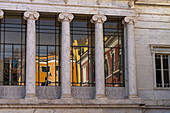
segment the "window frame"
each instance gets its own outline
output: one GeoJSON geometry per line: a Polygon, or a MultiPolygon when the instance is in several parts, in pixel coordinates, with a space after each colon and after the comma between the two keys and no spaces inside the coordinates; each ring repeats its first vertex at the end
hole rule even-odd
{"type": "MultiPolygon", "coordinates": [[[[122,23],[123,19],[122,21],[123,18],[115,18],[109,17],[107,22],[104,23],[103,28],[103,38],[104,38],[106,37],[104,36],[114,36],[116,40],[118,40],[117,42],[118,46],[112,47],[108,47],[109,43],[106,42],[110,40],[111,39],[106,40],[104,39],[104,57],[107,51],[106,49],[110,48],[114,50],[114,57],[116,56],[115,49],[117,49],[118,53],[118,70],[121,70],[122,71],[122,78],[119,79],[121,80],[116,82],[113,81],[114,72],[112,72],[112,75],[110,75],[106,77],[105,78],[105,87],[123,87],[127,86],[125,82],[126,76],[127,75],[126,71],[126,67],[127,63],[126,62],[127,60],[125,56],[126,56],[126,42],[127,44],[126,39],[126,28],[125,24],[122,23]],[[104,25],[107,25],[109,23],[117,23],[117,27],[115,28],[108,28],[104,25]],[[107,31],[109,29],[117,29],[116,33],[118,34],[113,34],[109,35],[107,31]],[[112,83],[107,82],[107,80],[109,77],[110,76],[112,76],[112,83]],[[111,84],[113,86],[107,86],[111,84]],[[120,50],[122,53],[120,54],[120,50]],[[120,55],[124,55],[122,56],[124,57],[120,56],[120,55]],[[121,81],[122,79],[122,82],[119,82],[121,81]],[[115,85],[118,84],[118,86],[115,85]],[[121,59],[123,60],[120,60],[121,59]]],[[[116,63],[113,63],[113,59],[111,62],[112,62],[111,68],[113,65],[114,64],[114,69],[116,70],[113,70],[117,73],[116,67],[115,65],[116,63]]],[[[118,77],[120,77],[121,76],[120,72],[119,71],[118,77]]],[[[112,50],[109,54],[111,55],[112,58],[112,52],[113,52],[112,50]]],[[[110,71],[114,71],[109,69],[109,74],[110,72],[110,71]]],[[[115,58],[114,59],[115,61],[115,58]]]]}
{"type": "MultiPolygon", "coordinates": [[[[161,86],[163,87],[157,87],[156,76],[156,68],[155,55],[157,54],[164,55],[168,55],[169,59],[170,59],[170,49],[170,45],[162,44],[151,44],[149,45],[150,47],[152,58],[153,73],[154,85],[154,89],[170,89],[170,87],[164,87],[164,85],[161,86]]],[[[170,76],[170,60],[168,61],[169,62],[168,66],[169,64],[169,78],[170,76]]],[[[162,72],[162,67],[161,69],[161,74],[162,72]]],[[[163,76],[162,74],[161,78],[163,76]]],[[[162,79],[163,83],[164,83],[164,82],[162,79]]]]}
{"type": "Polygon", "coordinates": [[[1,74],[2,78],[0,85],[3,86],[25,86],[26,84],[26,42],[27,36],[26,38],[27,30],[27,24],[26,20],[23,19],[23,14],[22,12],[18,12],[10,13],[10,11],[6,11],[4,12],[4,16],[1,20],[0,18],[0,44],[1,48],[0,52],[2,53],[1,56],[2,60],[1,62],[3,66],[2,67],[3,69],[1,70],[3,74],[2,75],[1,74]],[[8,63],[8,77],[5,81],[5,64],[7,64],[8,63]],[[16,74],[15,72],[15,67],[13,67],[13,64],[16,63],[14,60],[17,60],[17,65],[18,67],[16,68],[17,72],[16,74]],[[17,37],[13,34],[16,33],[19,35],[17,37]],[[8,37],[10,33],[13,36],[8,37]],[[14,80],[15,77],[13,76],[16,76],[16,80],[14,80]],[[13,40],[10,39],[15,39],[15,41],[13,40]],[[8,50],[9,48],[10,50],[10,51],[8,50]],[[16,56],[14,55],[17,54],[16,56]],[[5,56],[8,55],[10,56],[5,56]],[[16,50],[18,51],[15,51],[16,50]],[[7,61],[9,62],[6,62],[7,61]]]}

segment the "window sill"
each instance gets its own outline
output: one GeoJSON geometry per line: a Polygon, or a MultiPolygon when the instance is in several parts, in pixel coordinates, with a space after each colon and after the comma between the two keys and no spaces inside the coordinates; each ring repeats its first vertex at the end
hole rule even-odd
{"type": "Polygon", "coordinates": [[[170,90],[170,87],[155,87],[152,89],[157,90],[170,90]]]}

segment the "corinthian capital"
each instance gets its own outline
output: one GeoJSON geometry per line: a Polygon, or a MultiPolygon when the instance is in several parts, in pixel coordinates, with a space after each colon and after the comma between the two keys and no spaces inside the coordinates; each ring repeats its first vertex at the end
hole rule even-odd
{"type": "Polygon", "coordinates": [[[24,13],[24,19],[27,20],[38,20],[38,19],[40,15],[38,12],[30,11],[28,11],[24,13]]]}
{"type": "Polygon", "coordinates": [[[137,22],[138,21],[137,17],[125,17],[124,20],[125,23],[129,23],[132,24],[137,22]]]}
{"type": "Polygon", "coordinates": [[[0,11],[0,19],[2,19],[4,14],[4,13],[1,9],[0,11]]]}
{"type": "Polygon", "coordinates": [[[60,22],[65,21],[71,22],[74,17],[71,13],[60,13],[58,17],[58,19],[60,22]]]}
{"type": "Polygon", "coordinates": [[[97,15],[93,15],[91,21],[93,23],[104,23],[107,19],[107,17],[103,15],[95,14],[97,15]]]}

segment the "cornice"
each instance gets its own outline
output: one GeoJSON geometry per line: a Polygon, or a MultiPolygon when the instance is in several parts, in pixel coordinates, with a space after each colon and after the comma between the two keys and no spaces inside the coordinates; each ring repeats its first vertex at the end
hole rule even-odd
{"type": "MultiPolygon", "coordinates": [[[[37,5],[43,5],[58,6],[73,7],[84,7],[95,8],[99,8],[114,9],[119,9],[132,10],[136,10],[132,7],[130,8],[116,7],[109,6],[105,7],[107,6],[98,5],[98,4],[90,6],[86,5],[79,5],[75,4],[77,5],[71,4],[66,4],[68,3],[63,4],[59,3],[61,4],[53,3],[42,3],[28,2],[21,2],[7,1],[0,1],[0,3],[8,3],[12,4],[13,3],[22,4],[37,5]]],[[[121,1],[132,1],[134,0],[118,0],[121,1]]],[[[127,7],[129,4],[129,2],[128,2],[127,7]]]]}
{"type": "Polygon", "coordinates": [[[149,5],[154,6],[152,5],[157,6],[170,6],[170,3],[164,3],[158,2],[160,3],[152,2],[145,2],[137,1],[136,0],[135,5],[149,5]]]}

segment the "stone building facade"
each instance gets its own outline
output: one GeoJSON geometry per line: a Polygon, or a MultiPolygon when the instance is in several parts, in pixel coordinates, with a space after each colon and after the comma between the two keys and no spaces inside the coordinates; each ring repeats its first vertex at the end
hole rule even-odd
{"type": "Polygon", "coordinates": [[[0,0],[0,16],[1,20],[0,31],[0,45],[0,75],[0,113],[62,113],[151,113],[170,113],[170,37],[170,1],[168,0],[80,0],[0,0]],[[86,22],[85,26],[88,34],[85,34],[85,39],[88,35],[88,42],[92,45],[87,45],[78,39],[75,39],[83,45],[73,45],[71,39],[77,31],[75,29],[81,30],[80,25],[86,22]],[[113,37],[116,41],[109,54],[115,53],[118,57],[111,60],[118,60],[119,64],[112,62],[112,68],[108,68],[108,72],[105,69],[105,59],[110,59],[106,55],[106,43],[111,43],[113,37]],[[81,60],[87,57],[85,49],[80,49],[84,47],[88,48],[88,62],[87,70],[92,70],[88,76],[84,76],[88,71],[81,69],[81,60]],[[49,66],[49,59],[55,61],[55,78],[54,85],[47,85],[53,83],[53,80],[49,81],[50,76],[52,76],[49,72],[53,68],[49,66]],[[42,32],[49,32],[46,34],[53,34],[49,31],[53,28],[55,37],[59,38],[59,44],[50,45],[53,41],[48,43],[52,35],[43,36],[42,32]],[[70,60],[70,52],[78,55],[76,57],[71,54],[72,62],[75,61],[80,69],[77,71],[76,78],[72,77],[75,68],[70,60]],[[40,70],[46,72],[44,84],[38,81],[39,75],[37,74],[40,70]],[[106,74],[111,72],[112,80],[106,79],[106,74]],[[48,68],[37,67],[38,63],[44,64],[48,68]],[[51,45],[55,47],[55,53],[50,49],[51,45]],[[44,43],[38,40],[45,36],[44,43]],[[78,21],[74,26],[74,19],[78,21]],[[53,18],[53,24],[49,22],[53,18]],[[113,31],[106,30],[113,28],[113,31]],[[55,58],[50,57],[51,53],[55,58]],[[44,54],[43,46],[46,50],[44,54]],[[43,57],[48,59],[43,61],[43,57]],[[75,60],[78,56],[80,60],[75,60]],[[81,54],[76,53],[76,48],[79,53],[81,54]],[[56,53],[57,50],[61,52],[56,53]],[[18,39],[19,36],[22,40],[18,39]],[[46,57],[43,56],[47,53],[46,57]],[[42,18],[48,18],[43,20],[42,18]],[[18,27],[20,31],[17,31],[18,27]],[[90,80],[89,76],[92,76],[90,80]],[[112,81],[112,83],[107,82],[112,81]]]}

